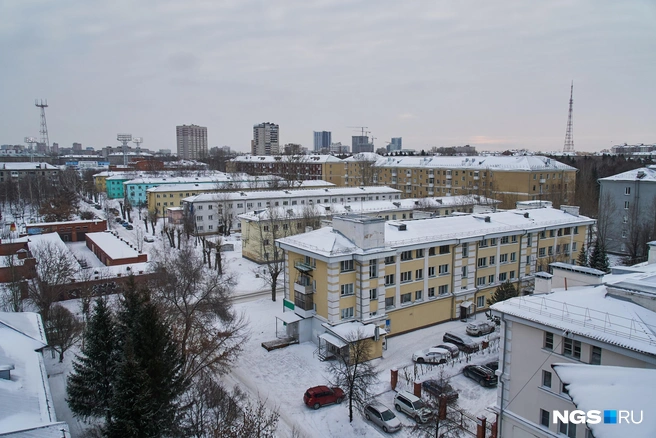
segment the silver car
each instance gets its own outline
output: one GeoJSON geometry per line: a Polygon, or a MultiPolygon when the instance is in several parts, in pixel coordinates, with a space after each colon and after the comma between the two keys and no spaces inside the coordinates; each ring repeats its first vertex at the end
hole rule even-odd
{"type": "Polygon", "coordinates": [[[388,433],[395,432],[401,429],[401,423],[392,410],[381,404],[377,403],[372,403],[365,406],[363,413],[366,419],[381,427],[384,432],[388,433]]]}

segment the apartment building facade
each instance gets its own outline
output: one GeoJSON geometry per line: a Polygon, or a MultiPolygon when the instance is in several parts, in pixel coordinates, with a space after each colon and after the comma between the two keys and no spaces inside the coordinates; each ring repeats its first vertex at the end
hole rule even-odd
{"type": "Polygon", "coordinates": [[[257,176],[266,175],[275,175],[290,180],[324,180],[339,186],[346,186],[343,179],[346,172],[346,165],[342,160],[331,155],[290,155],[262,156],[247,155],[234,158],[226,163],[227,172],[242,172],[257,176]]]}
{"type": "Polygon", "coordinates": [[[280,154],[279,135],[279,125],[269,122],[265,122],[253,126],[253,139],[251,145],[251,151],[252,155],[267,155],[267,156],[280,154]]]}
{"type": "Polygon", "coordinates": [[[176,127],[177,149],[177,156],[181,159],[192,160],[208,157],[207,127],[193,125],[182,125],[176,127]]]}
{"type": "MultiPolygon", "coordinates": [[[[546,438],[551,437],[592,438],[594,430],[589,429],[591,425],[562,422],[553,411],[563,412],[577,409],[568,392],[570,382],[564,383],[555,369],[563,364],[586,364],[598,366],[626,367],[629,374],[633,368],[656,369],[656,342],[652,339],[656,327],[656,312],[632,302],[631,297],[616,294],[613,275],[604,277],[604,285],[592,276],[593,284],[567,288],[561,278],[561,288],[551,293],[514,298],[492,306],[492,312],[501,319],[500,375],[496,408],[499,415],[499,436],[508,438],[533,437],[546,438]]],[[[632,295],[650,294],[653,300],[655,264],[647,276],[649,286],[641,279],[631,291],[632,295]]],[[[554,281],[567,270],[554,271],[554,281]]],[[[595,409],[621,409],[621,407],[599,406],[595,409]]],[[[599,385],[610,384],[602,381],[599,385]]],[[[648,436],[636,434],[629,436],[648,436]]]]}
{"type": "Polygon", "coordinates": [[[0,163],[0,182],[20,179],[28,177],[42,177],[50,179],[57,178],[60,168],[44,162],[6,162],[4,163],[0,163]]]}
{"type": "MultiPolygon", "coordinates": [[[[333,217],[333,226],[277,240],[278,246],[284,250],[285,264],[285,305],[302,317],[333,325],[351,321],[369,322],[382,325],[388,334],[396,335],[457,318],[465,318],[487,308],[487,300],[500,284],[506,281],[516,283],[534,274],[540,267],[539,259],[545,259],[557,246],[571,260],[576,258],[594,220],[559,210],[545,208],[527,211],[517,210],[496,213],[400,222],[361,216],[333,217]]],[[[314,328],[307,339],[316,339],[318,325],[307,323],[314,328]]]]}

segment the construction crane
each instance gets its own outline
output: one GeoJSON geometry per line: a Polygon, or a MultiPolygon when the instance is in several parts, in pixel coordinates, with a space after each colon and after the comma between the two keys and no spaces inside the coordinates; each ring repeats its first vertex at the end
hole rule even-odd
{"type": "Polygon", "coordinates": [[[365,131],[366,129],[370,129],[366,126],[347,126],[347,128],[351,128],[356,129],[361,131],[361,136],[365,137],[365,133],[367,133],[370,131],[365,131]]]}

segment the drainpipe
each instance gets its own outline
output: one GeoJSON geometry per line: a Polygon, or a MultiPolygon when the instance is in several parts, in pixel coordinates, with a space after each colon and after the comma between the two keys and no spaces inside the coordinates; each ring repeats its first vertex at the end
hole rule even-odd
{"type": "Polygon", "coordinates": [[[500,377],[501,385],[501,390],[502,394],[500,404],[500,412],[497,427],[498,437],[502,437],[502,429],[504,408],[505,388],[505,379],[501,377],[507,372],[505,368],[507,347],[506,343],[508,338],[507,335],[507,325],[505,319],[505,313],[501,313],[501,320],[504,327],[504,345],[502,361],[502,369],[503,371],[500,377]]]}

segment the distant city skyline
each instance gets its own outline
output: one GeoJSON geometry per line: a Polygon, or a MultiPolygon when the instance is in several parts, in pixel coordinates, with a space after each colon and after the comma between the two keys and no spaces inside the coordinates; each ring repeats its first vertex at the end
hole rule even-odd
{"type": "Polygon", "coordinates": [[[248,0],[240,2],[192,2],[157,4],[91,3],[73,0],[65,5],[56,1],[35,7],[28,2],[7,2],[2,9],[5,25],[0,31],[0,48],[6,68],[0,71],[0,90],[5,108],[0,119],[0,144],[22,144],[25,137],[39,137],[40,120],[34,99],[45,99],[50,144],[69,145],[76,142],[96,148],[119,145],[115,139],[118,132],[132,132],[144,136],[143,148],[176,150],[171,131],[184,119],[208,127],[208,147],[227,145],[240,152],[250,151],[253,122],[274,119],[281,129],[280,145],[295,143],[313,150],[313,128],[332,132],[332,141],[347,144],[358,131],[349,126],[366,126],[378,149],[393,137],[403,137],[403,148],[417,150],[469,144],[480,150],[526,149],[548,151],[562,150],[565,138],[570,82],[574,80],[573,137],[576,151],[595,151],[626,143],[656,143],[656,93],[651,73],[656,67],[656,5],[653,1],[609,2],[597,1],[528,3],[517,0],[454,3],[419,0],[415,2],[331,2],[287,0],[265,5],[248,0]]]}

